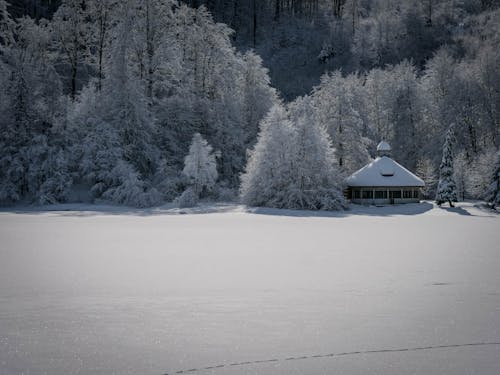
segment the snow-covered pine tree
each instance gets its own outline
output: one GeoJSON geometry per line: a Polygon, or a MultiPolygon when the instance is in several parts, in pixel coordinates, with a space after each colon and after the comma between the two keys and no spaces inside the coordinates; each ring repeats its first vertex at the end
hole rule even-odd
{"type": "Polygon", "coordinates": [[[490,183],[487,189],[486,196],[486,201],[491,204],[493,209],[500,205],[500,149],[496,154],[496,158],[494,166],[491,174],[490,183]]]}
{"type": "Polygon", "coordinates": [[[338,210],[346,208],[346,202],[342,190],[342,179],[330,138],[325,127],[320,125],[314,112],[311,98],[306,96],[295,100],[289,107],[291,120],[296,130],[296,137],[290,157],[293,159],[292,178],[292,184],[289,188],[290,194],[287,198],[286,207],[291,208],[321,210],[338,210]]]}
{"type": "Polygon", "coordinates": [[[260,124],[260,130],[255,147],[249,152],[249,156],[245,171],[241,176],[240,197],[242,202],[250,206],[286,207],[287,197],[289,193],[289,188],[292,183],[292,161],[291,157],[296,136],[295,131],[282,104],[275,104],[260,124]]]}
{"type": "Polygon", "coordinates": [[[447,133],[442,152],[442,160],[439,169],[440,176],[439,179],[436,197],[437,204],[440,205],[445,202],[448,202],[451,207],[453,207],[453,202],[457,202],[456,184],[453,175],[453,150],[454,136],[452,127],[451,126],[447,133]]]}
{"type": "Polygon", "coordinates": [[[211,191],[216,182],[218,176],[216,159],[212,148],[204,138],[197,132],[193,137],[189,150],[189,154],[185,157],[183,175],[187,177],[195,195],[199,197],[202,193],[211,191]]]}
{"type": "Polygon", "coordinates": [[[313,110],[309,98],[298,100],[291,105],[290,110],[292,121],[288,118],[287,113],[283,107],[276,105],[262,122],[257,144],[251,152],[245,173],[241,176],[241,199],[247,205],[297,209],[317,209],[330,210],[341,209],[345,207],[345,200],[342,194],[339,175],[333,150],[326,130],[315,121],[313,110]]]}

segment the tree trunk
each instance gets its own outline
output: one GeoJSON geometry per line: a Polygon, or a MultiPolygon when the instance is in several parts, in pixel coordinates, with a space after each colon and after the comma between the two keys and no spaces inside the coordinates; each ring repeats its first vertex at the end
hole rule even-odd
{"type": "Polygon", "coordinates": [[[256,4],[257,0],[253,0],[253,45],[254,49],[256,47],[257,31],[257,6],[256,4]]]}
{"type": "Polygon", "coordinates": [[[71,84],[71,97],[72,101],[74,101],[76,97],[76,83],[77,69],[77,65],[73,65],[72,67],[71,84]]]}
{"type": "Polygon", "coordinates": [[[337,18],[341,18],[342,16],[343,4],[344,6],[345,0],[333,0],[333,15],[337,18]]]}

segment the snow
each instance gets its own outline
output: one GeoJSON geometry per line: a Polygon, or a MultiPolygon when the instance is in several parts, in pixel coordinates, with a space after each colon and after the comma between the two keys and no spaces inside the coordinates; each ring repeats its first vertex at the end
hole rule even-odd
{"type": "Polygon", "coordinates": [[[316,212],[255,208],[233,205],[207,205],[186,210],[167,206],[150,209],[134,209],[85,205],[60,205],[47,208],[22,208],[0,211],[0,371],[1,375],[37,374],[169,374],[192,369],[192,374],[423,374],[468,374],[497,375],[500,369],[500,318],[500,236],[499,215],[472,202],[460,203],[454,208],[438,208],[430,202],[384,207],[353,206],[346,212],[316,212]]]}
{"type": "Polygon", "coordinates": [[[385,187],[397,187],[401,186],[424,187],[425,185],[424,181],[392,159],[386,156],[377,157],[377,158],[369,164],[352,174],[347,180],[347,185],[354,187],[372,186],[385,187]]]}

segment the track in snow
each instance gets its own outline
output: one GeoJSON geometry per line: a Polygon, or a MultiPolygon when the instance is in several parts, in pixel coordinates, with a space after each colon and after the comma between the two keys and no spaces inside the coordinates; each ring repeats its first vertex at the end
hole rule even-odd
{"type": "Polygon", "coordinates": [[[383,349],[360,351],[345,352],[324,354],[309,355],[293,357],[289,357],[282,359],[272,359],[249,361],[215,365],[199,368],[195,368],[184,370],[179,370],[173,373],[165,373],[162,375],[179,374],[185,374],[218,369],[227,367],[248,366],[256,364],[269,363],[284,361],[289,361],[311,359],[319,358],[336,357],[368,354],[384,353],[405,352],[455,348],[478,346],[495,346],[500,345],[500,342],[479,342],[475,343],[453,344],[407,348],[387,349],[383,349]]]}

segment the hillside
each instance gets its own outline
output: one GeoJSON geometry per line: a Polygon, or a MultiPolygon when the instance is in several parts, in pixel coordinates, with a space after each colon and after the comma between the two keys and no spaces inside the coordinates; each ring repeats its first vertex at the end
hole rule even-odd
{"type": "MultiPolygon", "coordinates": [[[[189,1],[187,6],[174,0],[81,1],[42,1],[0,0],[0,108],[2,112],[0,142],[0,204],[11,204],[21,201],[41,204],[74,201],[109,201],[125,205],[146,206],[174,200],[193,205],[197,199],[236,200],[240,194],[243,175],[250,184],[255,175],[270,184],[261,187],[283,186],[285,206],[343,208],[340,197],[345,178],[375,156],[375,146],[382,138],[392,145],[394,158],[427,182],[425,197],[433,197],[440,177],[445,137],[449,132],[453,172],[459,199],[499,196],[494,172],[500,140],[500,51],[500,10],[498,1],[333,1],[233,0],[189,1]],[[187,174],[186,161],[205,155],[211,169],[209,182],[193,189],[194,180],[206,173],[197,169],[187,174]],[[270,153],[280,141],[292,164],[289,169],[285,162],[274,180],[266,175],[265,167],[277,162],[270,153]],[[327,193],[330,204],[321,203],[327,193]],[[192,146],[196,139],[203,148],[192,146]],[[293,182],[303,181],[297,189],[293,182]]],[[[271,192],[268,204],[277,201],[271,192]]]]}

